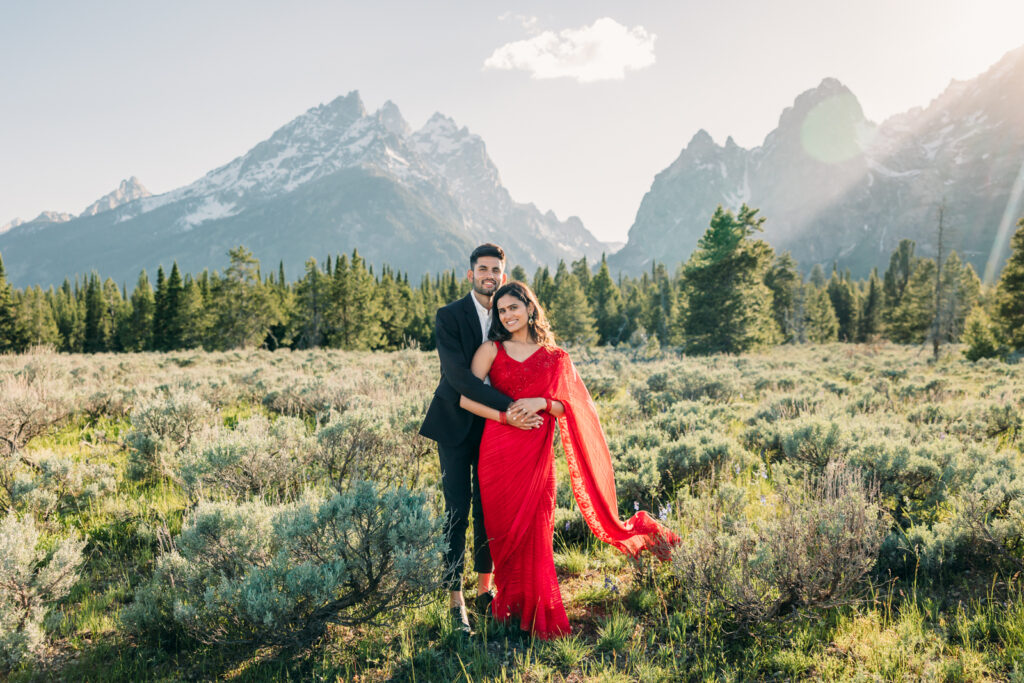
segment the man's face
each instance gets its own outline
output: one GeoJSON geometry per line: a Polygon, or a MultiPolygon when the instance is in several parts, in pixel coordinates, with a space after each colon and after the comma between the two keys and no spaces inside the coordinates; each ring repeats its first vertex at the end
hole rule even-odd
{"type": "Polygon", "coordinates": [[[503,263],[499,258],[491,256],[480,256],[473,267],[467,273],[467,277],[471,280],[474,292],[489,298],[506,280],[503,263]]]}

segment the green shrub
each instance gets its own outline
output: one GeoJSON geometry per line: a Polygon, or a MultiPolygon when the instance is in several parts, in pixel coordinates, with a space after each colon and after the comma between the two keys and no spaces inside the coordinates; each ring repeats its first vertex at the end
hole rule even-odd
{"type": "Polygon", "coordinates": [[[440,578],[442,541],[439,520],[432,516],[425,495],[400,488],[382,489],[372,482],[355,482],[349,490],[323,499],[310,494],[293,504],[202,502],[188,518],[172,549],[158,558],[152,579],[137,590],[134,603],[125,616],[130,627],[151,638],[179,632],[201,642],[302,645],[318,640],[330,622],[352,625],[370,622],[422,602],[440,578]]]}
{"type": "Polygon", "coordinates": [[[66,595],[78,580],[78,569],[82,561],[82,551],[86,543],[73,534],[57,541],[51,553],[45,552],[33,517],[27,516],[20,519],[13,513],[8,513],[0,522],[0,621],[0,670],[17,666],[20,662],[38,659],[43,653],[46,642],[44,617],[53,603],[66,595]]]}
{"type": "Polygon", "coordinates": [[[309,465],[313,455],[313,440],[307,436],[305,423],[299,418],[282,417],[273,422],[260,414],[240,421],[234,429],[222,429],[195,441],[181,454],[177,467],[177,475],[192,498],[196,499],[205,491],[223,491],[236,498],[254,495],[272,494],[279,499],[298,492],[309,477],[309,465]]]}
{"type": "Polygon", "coordinates": [[[688,603],[719,612],[744,628],[794,613],[856,601],[888,530],[890,523],[877,503],[877,491],[862,484],[860,474],[838,463],[830,463],[821,476],[807,480],[801,487],[781,487],[777,501],[762,497],[760,517],[722,494],[727,486],[722,485],[718,492],[688,501],[683,513],[684,523],[690,530],[673,554],[673,562],[682,592],[688,603]]]}
{"type": "Polygon", "coordinates": [[[89,504],[114,491],[116,487],[116,472],[110,465],[103,463],[92,463],[59,456],[49,451],[42,451],[25,458],[32,466],[23,468],[14,476],[11,494],[12,502],[18,510],[33,512],[40,519],[49,519],[54,513],[80,512],[89,504]]]}
{"type": "Polygon", "coordinates": [[[132,411],[131,418],[132,429],[126,437],[131,459],[129,474],[135,478],[173,475],[178,454],[187,447],[201,432],[209,430],[215,418],[213,407],[198,396],[179,387],[171,390],[163,396],[158,396],[143,402],[132,411]]]}

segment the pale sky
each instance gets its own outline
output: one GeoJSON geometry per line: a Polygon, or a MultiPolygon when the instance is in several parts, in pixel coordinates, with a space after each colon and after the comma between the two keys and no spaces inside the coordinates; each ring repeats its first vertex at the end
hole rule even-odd
{"type": "Polygon", "coordinates": [[[877,122],[935,98],[952,80],[973,78],[1024,42],[1023,0],[776,0],[772,2],[706,1],[451,2],[218,0],[162,2],[39,1],[2,4],[0,20],[0,223],[36,217],[43,209],[76,213],[133,174],[154,194],[189,183],[243,153],[306,109],[358,89],[369,111],[392,99],[415,129],[438,110],[482,137],[512,197],[565,217],[577,214],[599,239],[623,241],[654,175],[670,164],[698,129],[705,128],[720,145],[730,135],[745,148],[759,145],[797,95],[830,76],[840,79],[858,98],[868,118],[877,122]]]}

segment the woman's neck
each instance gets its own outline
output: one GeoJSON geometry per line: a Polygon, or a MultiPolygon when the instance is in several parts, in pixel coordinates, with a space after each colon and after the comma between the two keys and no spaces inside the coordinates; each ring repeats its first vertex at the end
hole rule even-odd
{"type": "Polygon", "coordinates": [[[533,342],[526,328],[514,331],[510,338],[510,342],[511,341],[528,344],[532,344],[533,342]]]}

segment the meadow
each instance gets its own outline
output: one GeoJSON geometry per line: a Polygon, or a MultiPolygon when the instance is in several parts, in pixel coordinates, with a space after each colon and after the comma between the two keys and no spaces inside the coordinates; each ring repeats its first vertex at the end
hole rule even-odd
{"type": "Polygon", "coordinates": [[[439,585],[442,507],[435,445],[415,434],[439,375],[436,354],[426,352],[260,351],[69,355],[40,351],[0,358],[0,674],[14,680],[354,680],[465,681],[851,680],[1024,681],[1024,452],[1024,367],[993,360],[970,362],[952,345],[935,361],[927,349],[884,344],[781,345],[761,353],[688,357],[665,347],[575,349],[570,353],[596,401],[615,461],[620,513],[646,508],[683,536],[671,562],[632,561],[593,539],[574,505],[564,462],[556,452],[559,480],[555,538],[556,564],[574,635],[546,643],[488,621],[467,641],[452,631],[439,585]]]}

